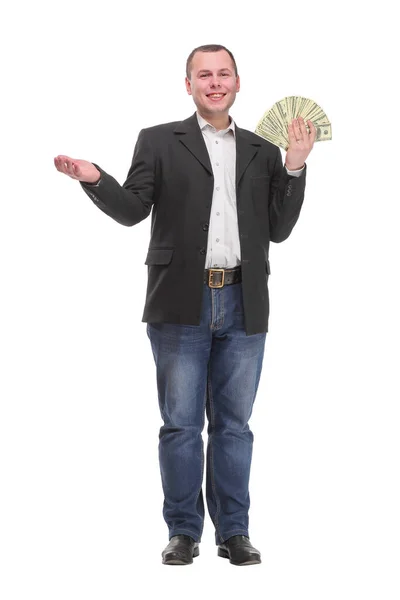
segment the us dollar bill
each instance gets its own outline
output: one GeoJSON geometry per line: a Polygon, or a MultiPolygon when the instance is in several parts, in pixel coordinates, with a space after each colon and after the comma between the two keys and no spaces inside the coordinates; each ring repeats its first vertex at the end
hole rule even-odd
{"type": "Polygon", "coordinates": [[[310,130],[306,120],[310,120],[316,128],[316,136],[315,141],[327,141],[332,139],[332,126],[324,110],[314,101],[308,98],[297,96],[288,96],[278,101],[268,110],[264,114],[256,126],[255,133],[274,144],[287,150],[289,145],[288,126],[294,118],[303,117],[306,128],[308,134],[310,130]]]}

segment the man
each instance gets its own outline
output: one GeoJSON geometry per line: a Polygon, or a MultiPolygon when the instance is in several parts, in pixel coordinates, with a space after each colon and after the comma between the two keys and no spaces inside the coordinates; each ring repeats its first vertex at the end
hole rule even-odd
{"type": "Polygon", "coordinates": [[[154,126],[140,131],[128,175],[123,186],[96,164],[60,155],[54,159],[58,170],[81,182],[83,189],[100,209],[123,225],[132,226],[146,218],[152,210],[151,238],[147,255],[148,285],[143,317],[155,360],[160,411],[164,422],[159,434],[159,461],[164,494],[163,515],[169,529],[169,543],[162,554],[164,564],[190,564],[199,553],[205,511],[202,489],[204,455],[201,435],[206,411],[208,419],[208,440],[206,464],[206,497],[208,510],[214,526],[218,554],[237,566],[261,563],[260,552],[251,545],[248,532],[249,482],[253,437],[248,424],[260,379],[269,314],[269,241],[281,242],[289,236],[298,218],[304,197],[306,169],[305,161],[314,144],[316,131],[310,120],[308,134],[303,119],[295,120],[288,127],[290,141],[284,168],[279,148],[251,132],[239,128],[228,115],[241,86],[233,54],[222,45],[208,45],[194,49],[187,60],[186,87],[198,110],[186,120],[154,126]]]}

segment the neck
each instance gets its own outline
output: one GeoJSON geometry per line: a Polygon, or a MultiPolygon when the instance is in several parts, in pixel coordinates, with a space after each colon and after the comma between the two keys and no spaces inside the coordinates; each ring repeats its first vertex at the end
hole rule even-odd
{"type": "Polygon", "coordinates": [[[197,112],[209,123],[215,127],[215,129],[220,130],[227,129],[229,126],[231,121],[228,113],[212,114],[203,114],[199,111],[197,112]]]}

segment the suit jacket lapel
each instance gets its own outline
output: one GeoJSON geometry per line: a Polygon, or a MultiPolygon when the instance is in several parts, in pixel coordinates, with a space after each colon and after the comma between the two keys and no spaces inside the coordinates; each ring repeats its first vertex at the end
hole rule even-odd
{"type": "Polygon", "coordinates": [[[259,143],[254,141],[253,137],[249,135],[247,131],[240,128],[235,125],[236,139],[236,189],[238,192],[240,181],[250,163],[258,153],[258,148],[262,145],[259,143]]]}
{"type": "Polygon", "coordinates": [[[210,174],[213,175],[213,173],[209,156],[205,142],[197,120],[196,114],[195,112],[192,116],[178,124],[174,131],[174,133],[180,136],[180,140],[210,174]]]}
{"type": "MultiPolygon", "coordinates": [[[[212,169],[209,156],[205,142],[199,126],[195,112],[192,116],[178,124],[174,131],[174,133],[180,136],[180,140],[204,167],[209,174],[213,175],[212,169]]],[[[236,146],[236,189],[238,190],[240,181],[248,166],[256,155],[261,144],[257,142],[254,142],[254,138],[235,124],[236,146]]]]}

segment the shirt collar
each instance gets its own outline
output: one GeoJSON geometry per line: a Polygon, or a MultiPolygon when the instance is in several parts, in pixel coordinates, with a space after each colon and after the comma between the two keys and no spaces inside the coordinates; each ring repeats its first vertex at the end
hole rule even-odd
{"type": "MultiPolygon", "coordinates": [[[[196,111],[196,114],[199,126],[201,130],[205,129],[207,126],[213,128],[211,129],[215,129],[214,126],[209,123],[196,111]]],[[[235,124],[232,118],[229,115],[230,123],[229,127],[225,130],[223,131],[231,130],[235,138],[235,124]]]]}

